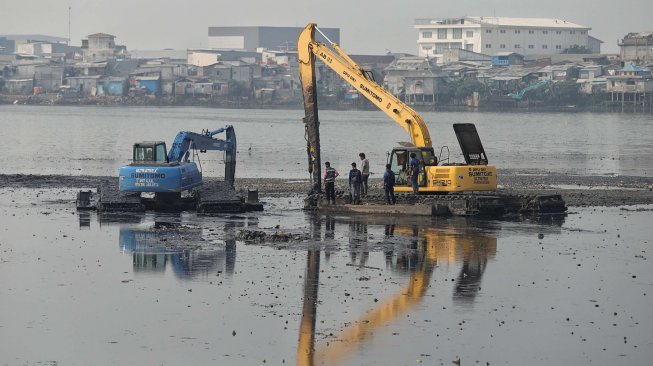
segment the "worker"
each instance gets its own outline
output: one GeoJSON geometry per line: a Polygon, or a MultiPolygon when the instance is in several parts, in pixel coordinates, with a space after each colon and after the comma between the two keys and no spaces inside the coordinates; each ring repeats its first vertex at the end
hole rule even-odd
{"type": "Polygon", "coordinates": [[[362,184],[361,189],[361,193],[362,197],[366,197],[368,192],[368,181],[370,173],[369,162],[364,153],[360,152],[359,156],[362,162],[361,161],[362,184]]]}
{"type": "Polygon", "coordinates": [[[325,162],[325,169],[324,178],[327,204],[336,204],[335,193],[335,178],[339,176],[338,171],[330,166],[330,162],[325,162]]]}
{"type": "Polygon", "coordinates": [[[385,199],[387,204],[392,204],[392,205],[396,204],[396,198],[394,194],[395,176],[394,172],[391,169],[391,165],[386,163],[386,170],[384,173],[383,179],[385,195],[385,199]]]}
{"type": "Polygon", "coordinates": [[[351,165],[352,168],[349,173],[349,181],[351,196],[351,200],[352,204],[360,204],[360,196],[361,190],[362,176],[361,171],[357,169],[355,161],[351,165]]]}
{"type": "Polygon", "coordinates": [[[410,153],[410,165],[411,179],[413,192],[414,194],[418,194],[419,193],[418,186],[418,181],[420,169],[420,165],[419,161],[416,157],[416,153],[410,153]]]}

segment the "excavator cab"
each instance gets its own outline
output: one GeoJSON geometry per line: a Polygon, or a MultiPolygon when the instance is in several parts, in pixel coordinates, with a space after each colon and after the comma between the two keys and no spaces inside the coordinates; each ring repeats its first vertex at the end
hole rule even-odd
{"type": "Polygon", "coordinates": [[[159,163],[167,163],[168,161],[166,146],[165,142],[159,141],[154,142],[145,142],[135,143],[133,147],[133,161],[132,165],[137,165],[159,163]]]}
{"type": "Polygon", "coordinates": [[[432,147],[413,147],[395,147],[390,154],[388,163],[391,165],[391,169],[395,175],[395,182],[396,186],[411,186],[410,167],[410,157],[411,153],[415,153],[416,157],[420,162],[420,171],[418,179],[418,186],[425,186],[427,182],[426,175],[426,171],[425,167],[430,166],[437,166],[437,158],[432,147]]]}

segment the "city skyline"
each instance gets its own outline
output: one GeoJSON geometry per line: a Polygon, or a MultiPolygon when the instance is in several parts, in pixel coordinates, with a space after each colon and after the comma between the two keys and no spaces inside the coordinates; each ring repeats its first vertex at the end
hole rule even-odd
{"type": "Polygon", "coordinates": [[[341,0],[335,0],[329,3],[299,3],[283,0],[263,5],[250,0],[230,4],[200,0],[188,1],[182,8],[180,4],[147,0],[132,3],[126,0],[68,1],[61,0],[47,1],[40,0],[32,3],[8,3],[0,16],[0,34],[44,34],[67,38],[69,29],[68,16],[70,7],[71,22],[70,29],[71,45],[81,45],[81,40],[91,33],[103,32],[115,35],[117,43],[126,45],[128,49],[143,50],[200,48],[208,46],[208,28],[212,26],[303,26],[309,22],[316,22],[319,26],[340,28],[342,47],[350,53],[382,54],[389,51],[396,52],[417,53],[417,31],[413,27],[415,18],[443,18],[467,15],[490,15],[520,17],[546,17],[563,19],[590,27],[592,35],[603,41],[602,53],[618,53],[617,41],[629,32],[650,31],[653,2],[630,0],[622,1],[617,9],[610,3],[603,1],[585,1],[573,2],[554,0],[545,3],[531,0],[477,1],[469,1],[439,6],[424,0],[415,0],[394,4],[379,4],[366,0],[353,3],[341,0]]]}

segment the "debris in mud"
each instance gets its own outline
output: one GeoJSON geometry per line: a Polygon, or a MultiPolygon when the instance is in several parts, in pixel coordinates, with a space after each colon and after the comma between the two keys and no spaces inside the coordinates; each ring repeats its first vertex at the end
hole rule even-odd
{"type": "Polygon", "coordinates": [[[258,230],[253,230],[241,229],[238,233],[236,238],[244,241],[248,243],[281,242],[298,241],[302,241],[308,239],[308,236],[300,234],[287,233],[282,231],[277,231],[271,234],[258,230]]]}

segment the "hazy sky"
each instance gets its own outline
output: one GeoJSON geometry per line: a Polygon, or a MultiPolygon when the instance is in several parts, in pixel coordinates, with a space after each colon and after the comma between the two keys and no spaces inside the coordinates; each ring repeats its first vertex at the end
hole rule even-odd
{"type": "Polygon", "coordinates": [[[441,1],[409,0],[370,1],[366,0],[295,1],[289,0],[264,1],[242,0],[233,1],[207,0],[35,0],[3,1],[0,13],[0,34],[19,34],[34,33],[68,37],[68,6],[72,7],[72,19],[71,36],[73,45],[79,45],[86,35],[99,32],[110,33],[117,37],[116,42],[132,49],[146,50],[168,48],[181,49],[207,46],[208,26],[266,25],[273,26],[303,26],[311,20],[320,26],[341,28],[341,44],[348,53],[382,54],[387,51],[417,53],[417,31],[413,28],[414,18],[455,17],[466,15],[559,18],[593,28],[590,34],[604,41],[602,52],[618,52],[616,41],[630,31],[653,31],[653,0],[623,0],[619,1],[591,0],[489,0],[482,1],[458,0],[441,1]]]}

